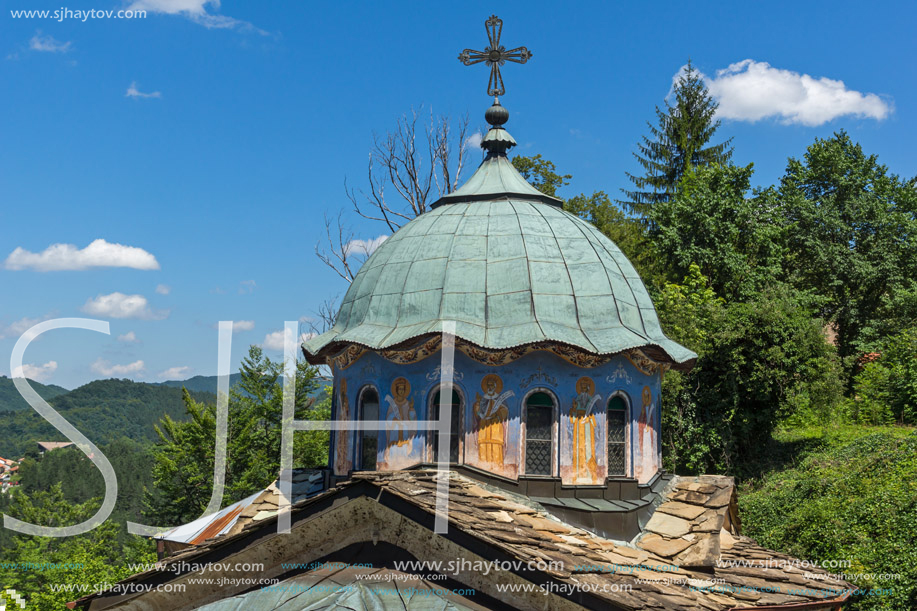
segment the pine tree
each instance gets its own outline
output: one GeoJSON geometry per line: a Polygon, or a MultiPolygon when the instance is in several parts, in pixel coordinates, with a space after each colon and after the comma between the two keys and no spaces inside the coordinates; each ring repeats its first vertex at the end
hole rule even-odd
{"type": "Polygon", "coordinates": [[[674,194],[679,180],[688,168],[728,162],[732,155],[731,138],[722,143],[705,147],[721,123],[714,118],[718,105],[709,94],[700,74],[689,61],[685,69],[676,82],[673,91],[674,105],[665,100],[665,109],[656,108],[658,127],[647,122],[651,136],[644,136],[634,155],[645,171],[644,176],[627,175],[636,188],[632,191],[621,189],[627,199],[617,201],[628,211],[644,218],[644,223],[652,205],[661,201],[668,201],[674,194]]]}
{"type": "MultiPolygon", "coordinates": [[[[260,348],[253,345],[242,362],[240,382],[230,389],[228,411],[227,456],[224,478],[224,507],[268,486],[279,475],[283,405],[283,362],[266,358],[260,348]]],[[[156,428],[160,439],[153,451],[153,489],[147,494],[145,515],[151,524],[162,525],[186,523],[199,517],[208,504],[212,492],[217,413],[215,405],[197,401],[183,388],[183,398],[190,421],[177,421],[166,415],[156,428]]],[[[294,419],[327,420],[330,416],[330,395],[318,400],[313,396],[319,385],[316,369],[301,361],[296,362],[296,391],[294,399],[294,419]]],[[[293,441],[294,467],[314,468],[326,465],[329,431],[298,432],[293,441]]]]}

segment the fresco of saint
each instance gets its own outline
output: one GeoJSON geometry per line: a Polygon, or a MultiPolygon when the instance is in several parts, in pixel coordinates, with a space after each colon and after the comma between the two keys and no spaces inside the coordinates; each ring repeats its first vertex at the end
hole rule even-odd
{"type": "Polygon", "coordinates": [[[656,441],[657,429],[655,421],[655,412],[653,404],[652,392],[649,386],[644,386],[642,393],[642,406],[638,422],[638,440],[640,464],[636,466],[635,471],[637,475],[638,481],[645,482],[657,471],[656,458],[656,441]]]}
{"type": "MultiPolygon", "coordinates": [[[[349,447],[350,434],[349,430],[345,429],[337,432],[337,439],[335,464],[337,468],[337,473],[342,474],[348,473],[351,469],[351,465],[349,447]]],[[[349,403],[347,395],[347,380],[342,378],[340,383],[339,394],[339,420],[345,423],[350,421],[350,417],[349,403]]]]}
{"type": "Polygon", "coordinates": [[[482,379],[481,388],[484,394],[477,393],[473,408],[474,421],[477,429],[478,457],[480,461],[502,466],[504,461],[504,452],[506,441],[506,434],[508,415],[508,409],[503,403],[514,395],[513,391],[501,392],[504,384],[497,374],[488,374],[482,379]]]}
{"type": "Polygon", "coordinates": [[[411,445],[410,432],[406,430],[404,423],[416,421],[416,415],[413,399],[409,399],[411,389],[409,381],[403,377],[398,377],[391,384],[391,395],[385,396],[385,401],[388,405],[386,418],[387,422],[387,452],[389,459],[398,456],[407,458],[411,451],[411,445]]]}
{"type": "Polygon", "coordinates": [[[596,404],[601,400],[600,396],[595,394],[595,383],[590,377],[581,377],[577,382],[576,386],[578,393],[574,398],[569,414],[570,420],[573,428],[572,459],[573,474],[576,481],[583,480],[590,482],[598,482],[598,468],[596,456],[596,439],[597,435],[596,418],[593,412],[596,404]]]}

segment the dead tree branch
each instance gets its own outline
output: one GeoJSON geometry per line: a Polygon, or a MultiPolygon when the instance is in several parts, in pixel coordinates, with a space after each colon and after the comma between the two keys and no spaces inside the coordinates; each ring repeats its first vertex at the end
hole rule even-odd
{"type": "MultiPolygon", "coordinates": [[[[350,187],[345,178],[345,194],[358,217],[381,224],[390,235],[406,223],[429,210],[435,200],[457,189],[467,158],[469,121],[467,115],[453,124],[448,117],[429,114],[429,124],[425,123],[420,112],[413,110],[399,118],[394,129],[383,136],[375,136],[368,160],[366,189],[356,190],[350,187]]],[[[327,248],[316,247],[316,253],[322,261],[348,282],[352,282],[363,260],[372,253],[366,248],[369,243],[354,239],[353,234],[345,230],[340,214],[335,227],[325,217],[327,248]]]]}

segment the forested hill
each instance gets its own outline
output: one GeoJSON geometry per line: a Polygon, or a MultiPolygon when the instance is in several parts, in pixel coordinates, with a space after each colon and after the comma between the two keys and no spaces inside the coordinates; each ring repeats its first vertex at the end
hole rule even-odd
{"type": "MultiPolygon", "coordinates": [[[[117,439],[125,437],[141,442],[153,441],[157,439],[154,427],[164,415],[180,420],[187,419],[181,388],[134,382],[127,380],[108,379],[91,382],[72,391],[52,398],[48,402],[65,418],[96,445],[106,445],[117,439]]],[[[0,456],[17,458],[34,451],[37,441],[67,441],[62,435],[32,409],[0,413],[0,456]]],[[[215,395],[211,393],[192,392],[192,396],[199,401],[215,402],[215,395]]],[[[15,389],[9,380],[9,386],[15,389]]]]}
{"type": "MultiPolygon", "coordinates": [[[[177,380],[161,382],[160,385],[178,388],[184,387],[191,391],[206,392],[216,394],[217,388],[217,376],[204,376],[200,375],[181,381],[177,380]]],[[[323,395],[325,386],[330,386],[332,382],[330,378],[318,377],[319,385],[316,390],[311,393],[310,396],[319,397],[323,395]]],[[[234,387],[242,380],[242,374],[237,372],[230,375],[230,388],[234,387]]]]}
{"type": "MultiPolygon", "coordinates": [[[[159,383],[159,385],[177,388],[186,388],[190,391],[205,392],[216,394],[217,390],[217,382],[218,376],[206,376],[198,375],[185,380],[172,380],[159,383]]],[[[229,386],[233,388],[241,379],[241,374],[237,372],[230,375],[229,386]]]]}
{"type": "MultiPolygon", "coordinates": [[[[22,397],[16,388],[12,379],[5,376],[0,376],[0,412],[26,410],[30,409],[29,405],[22,397]]],[[[69,392],[68,390],[62,387],[54,385],[44,385],[33,380],[29,380],[31,387],[43,398],[47,401],[69,392]]]]}

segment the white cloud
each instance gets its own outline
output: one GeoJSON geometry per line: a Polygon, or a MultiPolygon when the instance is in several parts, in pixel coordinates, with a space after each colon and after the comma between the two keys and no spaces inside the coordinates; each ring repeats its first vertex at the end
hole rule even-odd
{"type": "Polygon", "coordinates": [[[139,343],[139,342],[134,331],[129,331],[129,332],[118,336],[116,341],[127,343],[139,343]]]}
{"type": "Polygon", "coordinates": [[[150,320],[160,320],[165,318],[169,315],[169,310],[151,310],[147,300],[144,296],[137,294],[131,296],[118,292],[107,295],[99,295],[95,298],[88,299],[81,310],[85,313],[98,316],[113,318],[128,318],[150,320]]]}
{"type": "Polygon", "coordinates": [[[188,366],[175,366],[159,373],[158,377],[163,380],[182,380],[186,379],[193,369],[188,366]]]}
{"type": "MultiPolygon", "coordinates": [[[[264,349],[279,351],[283,351],[286,337],[290,337],[285,328],[284,329],[273,332],[266,335],[262,345],[264,349]]],[[[315,336],[315,333],[301,333],[299,337],[299,342],[300,344],[315,336]]]]}
{"type": "Polygon", "coordinates": [[[97,267],[124,267],[141,270],[156,270],[161,268],[155,257],[144,249],[115,243],[110,243],[103,239],[96,239],[83,249],[78,249],[75,245],[59,243],[50,246],[40,253],[33,253],[18,246],[6,259],[4,266],[10,270],[20,270],[29,269],[42,272],[53,271],[79,271],[97,267]]]}
{"type": "Polygon", "coordinates": [[[35,318],[29,317],[25,317],[16,321],[5,327],[0,327],[0,339],[9,338],[13,338],[17,339],[25,333],[29,329],[35,325],[51,318],[51,315],[43,315],[45,316],[35,318]]]}
{"type": "Polygon", "coordinates": [[[465,142],[466,148],[476,149],[481,147],[481,143],[484,137],[481,132],[475,132],[466,138],[465,142]]]}
{"type": "Polygon", "coordinates": [[[64,53],[69,51],[71,47],[72,42],[62,42],[55,39],[49,35],[43,35],[40,30],[37,30],[35,35],[30,39],[29,46],[31,50],[42,52],[59,52],[64,53]]]}
{"type": "Polygon", "coordinates": [[[268,34],[247,22],[222,15],[218,15],[207,12],[208,5],[213,9],[220,9],[220,0],[135,0],[128,8],[134,10],[144,10],[154,13],[182,16],[205,27],[220,29],[237,28],[243,30],[254,30],[262,34],[268,34]]]}
{"type": "Polygon", "coordinates": [[[52,360],[43,365],[25,364],[14,369],[11,377],[22,377],[38,381],[45,381],[57,370],[58,366],[57,362],[52,360]]]}
{"type": "MultiPolygon", "coordinates": [[[[234,321],[232,328],[232,333],[236,333],[253,330],[255,326],[255,322],[252,320],[241,320],[239,321],[234,321]]],[[[218,329],[220,324],[216,323],[212,325],[214,329],[218,329]]]]}
{"type": "Polygon", "coordinates": [[[168,295],[171,291],[171,287],[163,284],[158,284],[155,290],[156,293],[162,295],[168,295]]]}
{"type": "Polygon", "coordinates": [[[99,357],[91,366],[92,371],[104,376],[113,377],[124,377],[132,375],[142,377],[145,367],[144,361],[140,360],[125,365],[111,364],[99,357]]]}
{"type": "Polygon", "coordinates": [[[344,253],[349,256],[356,255],[364,255],[369,256],[383,243],[388,239],[389,235],[381,235],[375,238],[367,240],[355,239],[348,242],[344,247],[344,253]]]}
{"type": "Polygon", "coordinates": [[[137,87],[136,81],[133,81],[126,91],[125,97],[136,98],[162,98],[162,95],[160,91],[155,91],[148,93],[141,92],[137,87]]]}
{"type": "Polygon", "coordinates": [[[716,77],[704,77],[711,94],[719,103],[718,118],[752,122],[771,117],[779,118],[782,123],[817,126],[842,116],[854,116],[883,120],[892,113],[892,104],[873,93],[863,93],[848,89],[842,81],[822,77],[818,78],[805,74],[773,67],[767,63],[747,59],[717,71],[716,77]]]}
{"type": "Polygon", "coordinates": [[[246,280],[240,282],[240,286],[238,290],[238,294],[251,294],[257,286],[256,282],[253,280],[246,280]]]}

